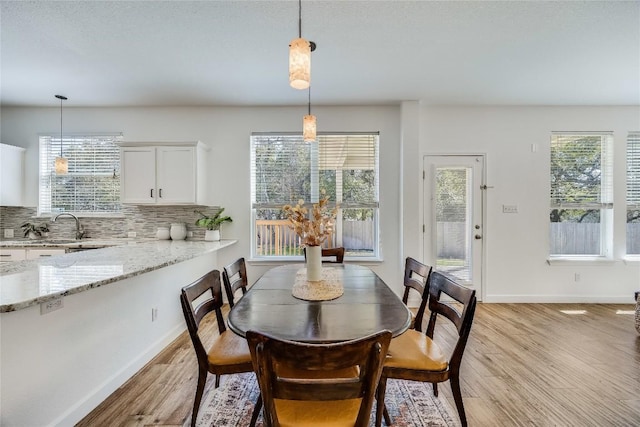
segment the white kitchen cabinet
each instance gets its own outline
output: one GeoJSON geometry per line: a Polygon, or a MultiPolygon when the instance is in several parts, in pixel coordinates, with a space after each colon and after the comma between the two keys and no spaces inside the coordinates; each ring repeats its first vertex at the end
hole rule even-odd
{"type": "Polygon", "coordinates": [[[0,144],[0,206],[23,206],[24,185],[25,149],[21,147],[18,147],[5,144],[0,144]]]}
{"type": "Polygon", "coordinates": [[[174,205],[183,204],[207,204],[206,181],[206,148],[201,142],[167,143],[134,142],[121,142],[121,203],[138,204],[174,205]]]}
{"type": "Polygon", "coordinates": [[[41,248],[36,249],[34,248],[26,248],[26,260],[30,260],[64,254],[67,252],[64,248],[45,248],[47,249],[41,248]]]}
{"type": "Polygon", "coordinates": [[[0,248],[0,262],[9,262],[26,260],[30,260],[64,254],[67,252],[64,248],[0,248]]]}
{"type": "Polygon", "coordinates": [[[20,248],[21,249],[11,248],[12,249],[6,248],[0,248],[0,262],[6,262],[21,261],[26,259],[26,253],[24,249],[20,248]]]}

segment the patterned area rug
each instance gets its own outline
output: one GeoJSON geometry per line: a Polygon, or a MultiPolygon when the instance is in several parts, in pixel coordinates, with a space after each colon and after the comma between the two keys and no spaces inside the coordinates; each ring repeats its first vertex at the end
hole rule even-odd
{"type": "MultiPolygon", "coordinates": [[[[395,426],[402,427],[427,427],[456,426],[460,425],[457,413],[445,400],[435,397],[430,383],[395,380],[390,379],[387,384],[386,399],[387,408],[395,426]]],[[[259,394],[259,389],[254,373],[223,376],[224,383],[217,389],[210,387],[205,392],[199,413],[196,425],[202,427],[248,426],[254,406],[259,394]]],[[[374,426],[375,422],[375,404],[370,422],[370,426],[374,426]]],[[[257,421],[257,427],[262,427],[262,414],[257,421]]],[[[190,416],[183,426],[188,427],[190,423],[190,416]]],[[[207,385],[215,383],[211,378],[207,385]]]]}

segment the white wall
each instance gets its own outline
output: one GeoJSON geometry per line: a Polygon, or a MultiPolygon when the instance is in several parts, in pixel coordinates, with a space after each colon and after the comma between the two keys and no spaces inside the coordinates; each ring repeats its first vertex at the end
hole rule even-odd
{"type": "MultiPolygon", "coordinates": [[[[217,255],[232,249],[228,247],[219,252],[212,252],[196,258],[83,292],[64,297],[64,308],[41,316],[39,304],[16,312],[0,313],[2,366],[0,383],[1,397],[0,425],[7,427],[40,426],[71,426],[78,422],[181,334],[186,328],[179,300],[180,288],[207,273],[217,262],[217,255]],[[151,308],[156,308],[158,313],[157,321],[151,322],[151,308]]],[[[184,375],[196,375],[195,371],[184,375]]]]}
{"type": "Polygon", "coordinates": [[[628,132],[640,130],[640,107],[479,107],[475,108],[441,107],[421,107],[421,154],[485,153],[487,158],[487,184],[494,187],[487,191],[487,217],[485,223],[486,263],[485,302],[633,302],[633,292],[640,289],[640,263],[625,263],[622,259],[625,249],[625,168],[624,151],[628,132]],[[615,201],[614,248],[615,262],[610,264],[576,263],[561,265],[548,265],[549,171],[550,135],[551,131],[613,131],[615,140],[615,201]],[[502,204],[518,205],[518,214],[502,214],[502,204]],[[580,273],[580,281],[574,281],[575,273],[580,273]],[[536,144],[538,151],[532,152],[532,144],[536,144]]]}
{"type": "MultiPolygon", "coordinates": [[[[156,140],[169,141],[200,140],[210,146],[209,158],[212,199],[215,205],[223,206],[234,221],[222,228],[223,237],[237,239],[239,243],[219,256],[220,267],[241,256],[248,258],[250,253],[250,136],[251,132],[282,131],[300,131],[306,107],[263,108],[187,107],[181,108],[64,108],[64,131],[69,133],[94,132],[123,132],[124,139],[133,141],[156,140]]],[[[318,131],[380,131],[380,159],[381,235],[383,263],[371,266],[398,294],[402,290],[400,232],[400,108],[396,106],[380,107],[314,107],[314,114],[318,117],[318,131]]],[[[54,108],[2,108],[0,136],[2,142],[26,148],[26,205],[33,206],[37,205],[38,133],[59,133],[59,111],[54,108]]],[[[250,264],[248,274],[252,283],[270,266],[250,264]]]]}
{"type": "MultiPolygon", "coordinates": [[[[422,207],[415,204],[422,190],[421,163],[422,155],[437,153],[486,153],[488,185],[493,186],[487,196],[485,271],[485,301],[553,301],[632,302],[633,291],[640,289],[640,265],[623,263],[625,166],[622,148],[628,131],[640,130],[640,107],[428,107],[411,100],[399,106],[373,107],[314,107],[320,131],[381,131],[381,230],[383,263],[372,268],[399,293],[401,286],[402,259],[406,256],[422,257],[422,207]],[[607,265],[577,264],[566,266],[548,265],[548,171],[550,131],[614,131],[616,148],[615,159],[615,254],[616,262],[607,265]],[[503,204],[518,204],[519,213],[506,215],[500,210],[503,204]],[[580,273],[581,281],[574,281],[574,273],[580,273]],[[531,152],[531,144],[537,144],[538,150],[531,152]]],[[[219,257],[220,266],[250,253],[249,136],[252,131],[300,131],[302,107],[270,108],[187,107],[183,108],[65,108],[65,132],[122,131],[128,140],[201,140],[211,146],[209,163],[212,169],[212,200],[225,208],[235,221],[223,228],[224,237],[238,239],[239,243],[219,257]]],[[[27,204],[35,205],[37,198],[37,133],[59,132],[59,112],[54,108],[2,108],[0,129],[2,142],[27,148],[27,204]]],[[[251,264],[248,273],[252,282],[269,266],[251,264]]]]}

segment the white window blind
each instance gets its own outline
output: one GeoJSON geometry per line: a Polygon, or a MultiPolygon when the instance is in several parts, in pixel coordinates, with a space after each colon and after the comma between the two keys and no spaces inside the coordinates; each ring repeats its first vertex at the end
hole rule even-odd
{"type": "Polygon", "coordinates": [[[39,213],[73,212],[78,213],[112,213],[120,211],[120,149],[115,143],[120,135],[74,135],[61,138],[53,136],[40,136],[39,213]],[[55,157],[61,154],[68,159],[68,174],[56,175],[54,168],[55,157]]]}
{"type": "MultiPolygon", "coordinates": [[[[319,175],[326,171],[337,171],[341,174],[369,171],[367,178],[372,190],[366,191],[358,191],[355,187],[343,192],[343,182],[338,183],[329,178],[330,182],[338,184],[337,197],[330,197],[332,204],[337,200],[346,207],[352,204],[360,206],[368,205],[374,207],[378,207],[378,134],[318,135],[317,142],[304,142],[301,135],[253,134],[252,139],[251,179],[252,183],[252,202],[254,207],[269,208],[280,208],[284,204],[294,204],[301,199],[307,202],[317,202],[321,188],[329,183],[320,182],[319,175]]],[[[324,188],[329,194],[333,194],[333,188],[324,188]]]]}
{"type": "Polygon", "coordinates": [[[551,145],[551,208],[576,208],[589,209],[612,208],[613,198],[613,137],[612,133],[566,134],[552,134],[551,145]]]}
{"type": "Polygon", "coordinates": [[[640,209],[640,132],[636,132],[632,133],[629,133],[627,141],[627,193],[626,200],[628,209],[640,209]]]}

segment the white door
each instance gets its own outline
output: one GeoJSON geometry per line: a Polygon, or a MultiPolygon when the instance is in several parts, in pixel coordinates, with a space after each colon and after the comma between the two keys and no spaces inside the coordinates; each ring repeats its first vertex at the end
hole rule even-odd
{"type": "Polygon", "coordinates": [[[443,271],[456,278],[459,283],[476,290],[477,299],[482,300],[482,279],[484,226],[483,221],[484,155],[435,155],[424,157],[425,184],[424,189],[424,246],[425,262],[437,269],[443,271]]]}

